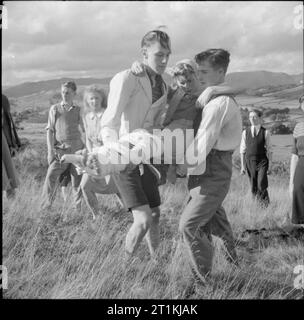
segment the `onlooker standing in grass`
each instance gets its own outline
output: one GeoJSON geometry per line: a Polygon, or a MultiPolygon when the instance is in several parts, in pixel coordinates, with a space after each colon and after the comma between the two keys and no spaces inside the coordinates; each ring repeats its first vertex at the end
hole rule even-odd
{"type": "MultiPolygon", "coordinates": [[[[84,120],[84,125],[86,137],[86,146],[87,152],[92,152],[93,148],[99,147],[103,145],[102,138],[100,133],[102,116],[107,106],[107,98],[104,90],[94,85],[85,88],[83,102],[85,111],[84,120]]],[[[91,176],[84,172],[81,183],[81,188],[83,196],[91,212],[94,220],[96,215],[100,215],[96,193],[103,194],[118,194],[118,191],[111,175],[105,178],[91,176]]]]}
{"type": "Polygon", "coordinates": [[[7,198],[13,198],[15,195],[15,190],[18,186],[19,182],[17,174],[12,158],[15,154],[18,149],[21,145],[20,141],[17,134],[16,130],[10,111],[10,107],[9,102],[6,96],[2,94],[2,157],[2,190],[5,190],[7,198]]]}
{"type": "MultiPolygon", "coordinates": [[[[293,134],[293,144],[291,160],[290,169],[290,193],[292,200],[292,211],[291,222],[294,224],[304,224],[304,121],[301,121],[295,126],[293,134]]],[[[302,95],[299,100],[301,109],[304,113],[304,95],[302,95]]]]}
{"type": "MultiPolygon", "coordinates": [[[[190,199],[181,216],[179,229],[183,236],[194,272],[197,277],[204,281],[205,276],[211,271],[214,252],[211,236],[213,234],[223,239],[225,243],[230,261],[236,262],[237,258],[232,230],[222,204],[229,190],[232,172],[232,152],[240,144],[242,123],[240,110],[234,99],[226,95],[215,98],[205,105],[202,111],[198,112],[194,122],[195,139],[186,151],[186,160],[188,164],[188,187],[190,195],[190,199]],[[190,163],[193,156],[193,149],[199,154],[199,160],[190,167],[190,163]]],[[[199,80],[208,86],[214,86],[224,83],[226,74],[230,59],[230,54],[224,49],[211,49],[197,54],[195,58],[198,68],[199,80]]]]}
{"type": "MultiPolygon", "coordinates": [[[[54,105],[51,108],[49,114],[47,129],[47,137],[48,159],[49,166],[45,180],[42,193],[42,208],[50,208],[54,197],[54,193],[56,190],[56,181],[59,185],[58,177],[66,170],[69,165],[60,163],[60,157],[64,154],[68,154],[73,153],[84,148],[84,144],[81,138],[80,126],[83,129],[82,119],[80,113],[80,107],[75,105],[73,101],[76,95],[77,86],[72,80],[63,84],[61,87],[62,102],[54,105]]],[[[74,204],[77,210],[81,210],[81,192],[80,187],[81,175],[78,174],[74,166],[71,164],[70,172],[74,196],[74,204]]]]}
{"type": "Polygon", "coordinates": [[[267,174],[270,162],[272,161],[272,147],[270,139],[270,132],[262,126],[262,113],[259,109],[254,109],[249,112],[249,118],[251,125],[250,127],[243,131],[240,147],[241,161],[241,173],[244,174],[246,169],[250,182],[252,195],[257,198],[257,199],[261,205],[266,207],[269,205],[268,182],[267,174]]]}

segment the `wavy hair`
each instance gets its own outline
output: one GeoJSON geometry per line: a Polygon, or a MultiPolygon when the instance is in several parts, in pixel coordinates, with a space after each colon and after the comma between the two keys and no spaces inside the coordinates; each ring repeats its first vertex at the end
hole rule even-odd
{"type": "Polygon", "coordinates": [[[187,79],[191,78],[192,76],[197,77],[197,69],[194,62],[188,59],[185,59],[175,64],[175,66],[171,68],[170,73],[170,74],[173,78],[173,86],[176,87],[178,86],[177,81],[179,76],[183,76],[187,79]]]}
{"type": "Polygon", "coordinates": [[[94,84],[95,85],[91,85],[85,88],[83,96],[83,100],[84,112],[85,114],[89,112],[90,111],[90,107],[87,101],[87,99],[88,95],[92,93],[96,94],[97,93],[102,98],[101,107],[104,109],[108,108],[107,107],[107,96],[106,91],[99,86],[94,84]]]}

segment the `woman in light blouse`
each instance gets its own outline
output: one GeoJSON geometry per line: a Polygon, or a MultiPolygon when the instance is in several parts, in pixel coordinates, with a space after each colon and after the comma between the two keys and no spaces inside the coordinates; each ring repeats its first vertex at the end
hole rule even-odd
{"type": "MultiPolygon", "coordinates": [[[[100,134],[101,122],[102,117],[107,105],[107,98],[103,89],[95,85],[93,85],[86,88],[84,94],[84,110],[85,114],[83,119],[86,138],[86,146],[87,152],[91,152],[93,148],[102,146],[103,142],[100,134]]],[[[93,220],[101,213],[98,206],[98,201],[95,193],[104,194],[118,194],[118,191],[112,177],[109,176],[104,178],[93,177],[85,173],[82,178],[81,185],[82,194],[92,214],[93,220]]]]}
{"type": "MultiPolygon", "coordinates": [[[[294,129],[293,136],[293,145],[291,158],[290,171],[290,182],[289,187],[290,195],[292,199],[292,211],[291,222],[294,224],[300,224],[304,225],[304,118],[302,121],[298,122],[294,129]]],[[[302,95],[299,100],[300,104],[300,108],[304,114],[304,95],[302,95]]]]}

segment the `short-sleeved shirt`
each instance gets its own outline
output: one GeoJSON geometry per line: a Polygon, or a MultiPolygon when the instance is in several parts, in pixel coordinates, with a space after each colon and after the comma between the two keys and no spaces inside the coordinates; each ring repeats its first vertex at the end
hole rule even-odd
{"type": "Polygon", "coordinates": [[[292,153],[299,156],[304,156],[304,122],[300,122],[295,126],[293,134],[293,142],[292,153]]]}
{"type": "Polygon", "coordinates": [[[95,147],[99,147],[103,145],[101,134],[100,135],[101,129],[101,121],[104,111],[102,111],[98,113],[90,112],[85,115],[83,120],[84,124],[85,131],[86,137],[92,144],[93,148],[95,147]]]}

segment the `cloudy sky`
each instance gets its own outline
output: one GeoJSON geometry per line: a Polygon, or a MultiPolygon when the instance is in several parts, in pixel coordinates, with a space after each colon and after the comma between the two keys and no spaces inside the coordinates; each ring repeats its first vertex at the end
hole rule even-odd
{"type": "Polygon", "coordinates": [[[101,77],[113,76],[116,72],[128,68],[135,59],[140,59],[140,42],[143,35],[148,31],[162,25],[167,26],[164,30],[170,35],[172,42],[172,55],[169,62],[169,66],[183,58],[190,57],[203,50],[213,47],[221,47],[231,51],[231,61],[229,72],[259,70],[264,70],[294,74],[303,73],[303,28],[295,28],[295,20],[299,18],[295,10],[301,1],[283,2],[138,2],[87,2],[59,1],[23,2],[13,1],[4,3],[7,9],[7,28],[2,30],[2,85],[12,85],[27,81],[44,80],[66,76],[73,77],[101,77]]]}

